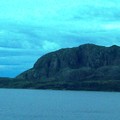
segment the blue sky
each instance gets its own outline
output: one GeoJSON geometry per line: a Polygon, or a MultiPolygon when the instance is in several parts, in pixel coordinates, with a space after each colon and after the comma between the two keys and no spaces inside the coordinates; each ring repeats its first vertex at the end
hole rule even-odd
{"type": "Polygon", "coordinates": [[[57,50],[64,47],[69,47],[78,46],[85,43],[91,43],[108,46],[115,44],[120,46],[120,4],[119,0],[0,0],[0,76],[13,77],[23,71],[28,69],[32,67],[35,61],[42,55],[52,51],[57,50]]]}

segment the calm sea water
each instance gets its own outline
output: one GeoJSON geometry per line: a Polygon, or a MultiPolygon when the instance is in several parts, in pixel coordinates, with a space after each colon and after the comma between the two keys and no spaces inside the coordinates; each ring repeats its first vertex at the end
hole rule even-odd
{"type": "Polygon", "coordinates": [[[26,90],[6,89],[0,89],[0,120],[120,120],[120,93],[114,92],[115,93],[105,92],[94,92],[74,91],[64,91],[44,90],[26,90]]]}

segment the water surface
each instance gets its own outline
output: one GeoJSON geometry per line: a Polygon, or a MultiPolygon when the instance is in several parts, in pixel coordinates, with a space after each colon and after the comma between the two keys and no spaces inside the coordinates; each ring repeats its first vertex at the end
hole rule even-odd
{"type": "Polygon", "coordinates": [[[95,92],[75,91],[70,91],[40,90],[31,90],[11,89],[0,89],[0,120],[120,120],[120,93],[114,92],[95,92]]]}

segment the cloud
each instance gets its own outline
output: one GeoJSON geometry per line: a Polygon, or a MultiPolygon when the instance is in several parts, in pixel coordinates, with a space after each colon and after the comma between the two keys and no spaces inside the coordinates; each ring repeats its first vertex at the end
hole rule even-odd
{"type": "MultiPolygon", "coordinates": [[[[31,54],[27,53],[26,54],[24,53],[25,55],[20,54],[16,52],[15,55],[15,57],[13,54],[5,55],[3,53],[2,57],[0,54],[0,76],[3,77],[7,76],[9,77],[13,77],[28,69],[33,67],[33,65],[36,61],[41,55],[40,54],[36,55],[32,55],[32,52],[31,54]]],[[[5,53],[9,54],[6,52],[5,52],[5,53]]]]}
{"type": "Polygon", "coordinates": [[[19,73],[24,71],[28,69],[30,66],[30,64],[28,68],[28,65],[0,65],[0,77],[14,77],[19,74],[19,73]]]}
{"type": "Polygon", "coordinates": [[[109,23],[103,24],[103,28],[106,30],[120,30],[120,22],[111,22],[113,23],[109,23]]]}
{"type": "Polygon", "coordinates": [[[0,0],[0,11],[2,11],[0,14],[0,72],[0,76],[14,76],[23,71],[31,67],[38,58],[44,54],[51,51],[66,47],[71,47],[78,46],[85,43],[92,43],[109,46],[113,44],[120,45],[120,39],[119,35],[120,29],[120,4],[119,0],[93,0],[95,1],[87,0],[83,0],[85,1],[79,0],[0,0]]]}
{"type": "Polygon", "coordinates": [[[103,19],[108,19],[111,17],[118,18],[119,16],[119,8],[120,4],[118,0],[103,0],[105,1],[99,0],[93,0],[95,1],[87,0],[82,1],[80,0],[65,0],[67,1],[62,0],[58,1],[54,0],[30,0],[32,1],[26,0],[9,0],[9,2],[5,0],[1,0],[0,3],[0,11],[2,11],[0,14],[0,18],[3,20],[16,21],[16,23],[25,24],[40,25],[47,26],[51,26],[55,25],[59,23],[63,23],[66,21],[73,19],[73,18],[78,20],[79,19],[91,19],[91,21],[94,17],[95,19],[100,17],[103,19]]]}
{"type": "Polygon", "coordinates": [[[45,40],[44,42],[43,40],[43,45],[42,46],[43,50],[48,51],[55,50],[60,48],[59,44],[58,44],[54,42],[45,40]]]}

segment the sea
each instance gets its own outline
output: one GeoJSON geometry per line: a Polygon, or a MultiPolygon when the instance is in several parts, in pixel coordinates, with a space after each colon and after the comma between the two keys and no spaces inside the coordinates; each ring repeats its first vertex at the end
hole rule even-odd
{"type": "Polygon", "coordinates": [[[120,120],[120,93],[118,92],[110,92],[80,91],[72,91],[66,90],[68,91],[62,90],[36,90],[16,89],[0,89],[0,120],[120,120]]]}

